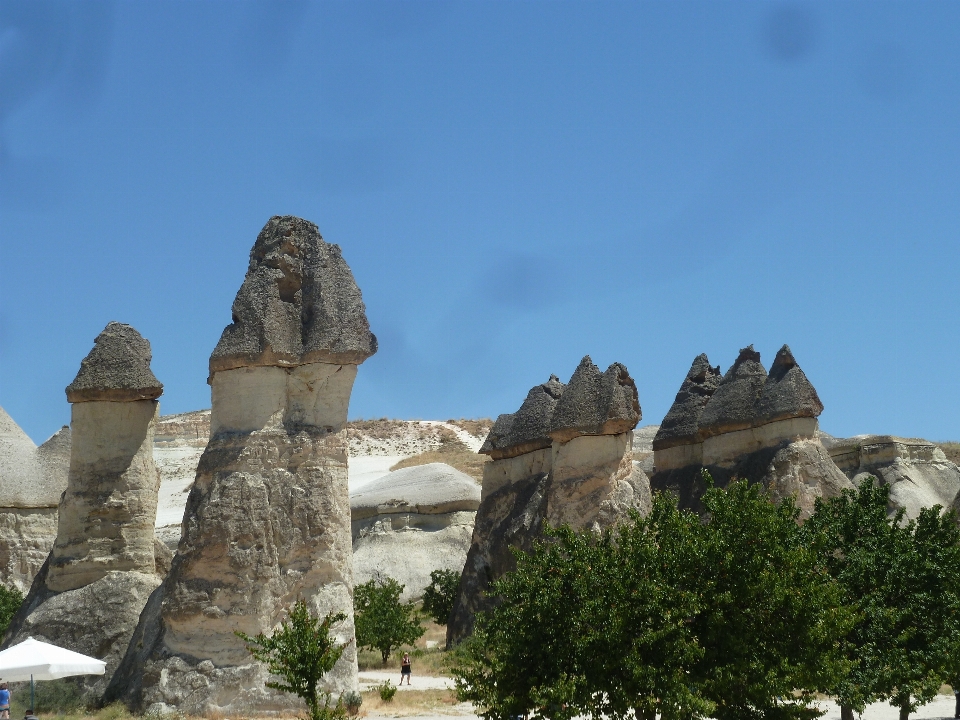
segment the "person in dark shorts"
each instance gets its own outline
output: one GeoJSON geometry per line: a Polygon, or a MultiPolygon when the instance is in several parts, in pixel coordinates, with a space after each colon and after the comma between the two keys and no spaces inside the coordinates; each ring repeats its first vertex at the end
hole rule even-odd
{"type": "Polygon", "coordinates": [[[406,677],[408,687],[410,684],[410,679],[412,674],[411,665],[411,661],[409,653],[404,653],[401,664],[401,679],[399,685],[402,685],[404,677],[406,677]]]}
{"type": "Polygon", "coordinates": [[[9,720],[10,716],[10,703],[11,695],[7,683],[0,683],[0,717],[4,720],[9,720]]]}

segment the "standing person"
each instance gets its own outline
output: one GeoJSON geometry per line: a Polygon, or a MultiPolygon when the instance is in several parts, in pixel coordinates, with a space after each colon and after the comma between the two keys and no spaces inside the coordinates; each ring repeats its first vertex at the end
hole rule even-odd
{"type": "Polygon", "coordinates": [[[11,695],[7,683],[0,683],[0,717],[4,720],[9,720],[10,716],[10,703],[11,695]]]}
{"type": "Polygon", "coordinates": [[[401,664],[401,679],[399,684],[402,686],[404,677],[406,677],[408,687],[410,684],[410,679],[412,674],[411,667],[411,662],[409,653],[404,653],[401,664]]]}

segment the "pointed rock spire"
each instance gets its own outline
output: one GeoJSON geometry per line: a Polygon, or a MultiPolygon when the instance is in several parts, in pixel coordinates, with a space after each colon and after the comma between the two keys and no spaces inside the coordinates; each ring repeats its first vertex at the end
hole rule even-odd
{"type": "Polygon", "coordinates": [[[72,403],[91,401],[120,402],[157,399],[162,393],[163,387],[150,369],[151,353],[150,343],[132,326],[111,321],[97,337],[93,349],[81,362],[81,367],[75,379],[66,389],[67,399],[72,403]]]}
{"type": "Polygon", "coordinates": [[[700,435],[704,438],[728,432],[749,428],[754,424],[755,406],[764,386],[767,376],[766,371],[760,361],[760,355],[751,345],[741,350],[735,362],[725,375],[704,409],[700,419],[699,428],[700,435]]]}
{"type": "Polygon", "coordinates": [[[777,354],[757,403],[756,414],[756,423],[761,424],[797,417],[817,417],[824,409],[816,391],[797,363],[788,345],[784,344],[777,354]]]}
{"type": "Polygon", "coordinates": [[[274,216],[265,225],[251,250],[248,272],[232,306],[233,323],[226,327],[210,359],[210,372],[248,366],[293,366],[317,362],[336,364],[359,364],[376,352],[378,343],[370,330],[361,293],[338,245],[325,243],[315,223],[293,216],[274,216]]]}
{"type": "Polygon", "coordinates": [[[479,452],[490,455],[494,460],[515,456],[551,446],[552,441],[549,435],[550,423],[556,406],[566,387],[555,375],[551,375],[547,382],[535,386],[529,391],[525,400],[516,414],[500,415],[479,452]]]}
{"type": "Polygon", "coordinates": [[[722,377],[719,366],[712,367],[706,354],[700,354],[695,359],[677,394],[674,402],[662,423],[653,441],[653,450],[660,450],[679,445],[697,442],[699,438],[698,433],[699,422],[704,409],[718,387],[722,377]]]}
{"type": "Polygon", "coordinates": [[[619,363],[612,363],[603,374],[587,354],[580,362],[557,405],[550,426],[550,438],[562,443],[581,435],[593,435],[620,434],[633,429],[642,416],[635,384],[626,367],[619,363]]]}

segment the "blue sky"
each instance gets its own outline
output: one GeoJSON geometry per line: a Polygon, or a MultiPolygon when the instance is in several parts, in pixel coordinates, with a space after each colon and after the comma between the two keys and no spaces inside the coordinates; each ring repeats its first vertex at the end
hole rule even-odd
{"type": "Polygon", "coordinates": [[[695,355],[703,351],[725,371],[741,347],[753,342],[766,363],[788,342],[826,405],[820,426],[836,435],[872,432],[960,440],[957,303],[960,210],[960,4],[947,2],[232,2],[30,2],[0,2],[0,403],[38,443],[70,420],[64,390],[107,321],[130,322],[151,341],[164,414],[209,406],[206,362],[226,323],[258,229],[274,214],[297,214],[317,223],[326,240],[340,244],[361,288],[381,350],[359,369],[350,417],[436,418],[490,416],[515,410],[529,388],[554,373],[566,380],[585,353],[601,366],[623,361],[637,380],[645,424],[661,421],[695,355]]]}

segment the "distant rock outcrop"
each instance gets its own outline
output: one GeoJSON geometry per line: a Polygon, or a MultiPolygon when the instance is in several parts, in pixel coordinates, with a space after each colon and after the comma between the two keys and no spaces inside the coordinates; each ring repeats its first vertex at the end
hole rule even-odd
{"type": "Polygon", "coordinates": [[[485,594],[491,583],[516,566],[510,548],[528,550],[541,535],[544,522],[597,530],[611,526],[633,509],[648,513],[651,499],[648,479],[633,459],[632,431],[641,417],[636,387],[625,366],[615,362],[602,374],[587,355],[583,359],[566,387],[553,375],[548,382],[533,388],[516,414],[500,416],[481,450],[494,458],[484,468],[481,503],[477,513],[472,540],[462,575],[458,595],[447,629],[447,646],[456,644],[472,632],[475,614],[495,601],[485,594]],[[517,418],[525,419],[517,431],[517,418]]]}
{"type": "MultiPolygon", "coordinates": [[[[149,595],[162,582],[156,571],[156,552],[154,533],[159,476],[153,462],[153,429],[158,410],[156,398],[163,389],[150,370],[150,346],[133,327],[111,322],[97,338],[76,379],[66,390],[72,404],[69,475],[59,510],[58,527],[54,546],[3,640],[8,646],[29,635],[107,661],[107,675],[83,680],[88,690],[97,698],[101,695],[121,659],[149,595]]],[[[60,439],[61,448],[67,445],[65,437],[60,439]]]]}
{"type": "Polygon", "coordinates": [[[70,430],[65,426],[38,448],[8,414],[0,407],[0,582],[26,593],[50,552],[57,534],[57,507],[67,483],[69,460],[70,430]]]}
{"type": "Polygon", "coordinates": [[[857,485],[869,475],[890,486],[890,511],[903,509],[908,519],[916,518],[922,508],[936,505],[960,510],[960,468],[948,460],[941,449],[930,441],[885,435],[864,435],[846,439],[827,438],[823,442],[835,464],[857,485]]]}
{"type": "Polygon", "coordinates": [[[383,575],[391,576],[405,586],[402,600],[418,599],[431,581],[430,572],[440,569],[461,571],[469,548],[476,512],[480,502],[480,486],[469,476],[441,462],[396,470],[352,493],[350,499],[352,519],[354,582],[359,584],[383,575]]]}
{"type": "Polygon", "coordinates": [[[832,497],[853,484],[832,462],[829,454],[819,441],[817,418],[824,408],[815,390],[795,360],[789,347],[785,345],[779,351],[768,375],[760,361],[760,355],[750,346],[741,350],[733,366],[719,380],[719,368],[712,368],[705,354],[696,358],[654,440],[654,473],[650,479],[653,490],[670,490],[678,494],[684,506],[699,509],[699,499],[705,489],[700,475],[702,467],[708,469],[718,485],[723,486],[734,476],[764,483],[775,499],[795,496],[803,516],[811,513],[816,497],[832,497]]]}
{"type": "MultiPolygon", "coordinates": [[[[304,598],[318,614],[344,611],[348,619],[334,630],[342,641],[353,639],[351,532],[344,425],[357,365],[376,351],[376,340],[370,332],[360,292],[337,246],[325,243],[315,225],[297,217],[271,217],[251,249],[249,269],[233,306],[233,318],[209,360],[212,395],[211,434],[188,499],[179,547],[166,580],[147,605],[127,653],[107,692],[108,700],[122,699],[135,708],[163,712],[171,706],[189,714],[291,711],[302,707],[294,698],[266,688],[267,668],[252,659],[234,630],[254,635],[272,630],[297,598],[304,598]]],[[[356,651],[352,643],[325,680],[327,689],[337,694],[357,687],[356,651]]]]}

